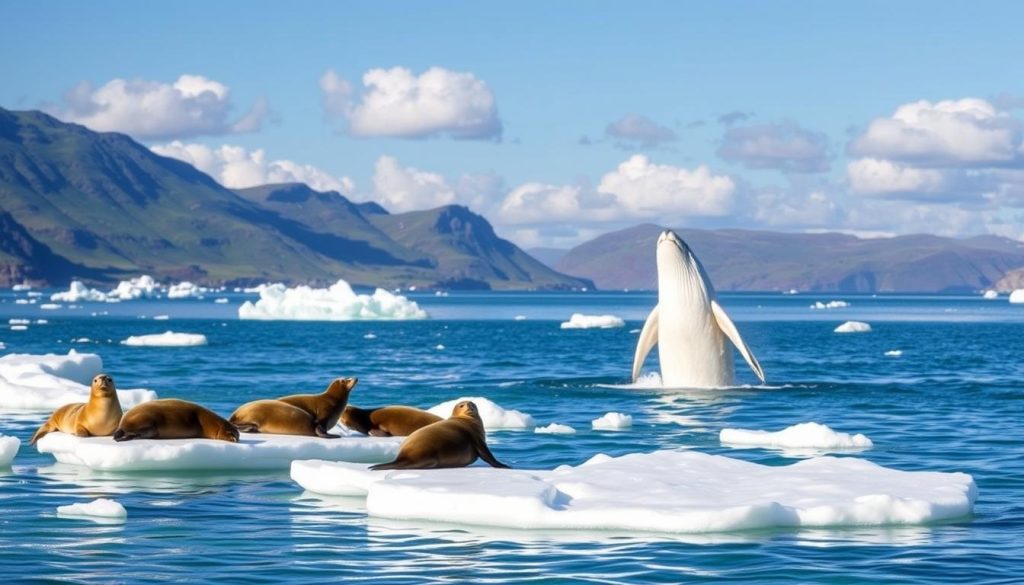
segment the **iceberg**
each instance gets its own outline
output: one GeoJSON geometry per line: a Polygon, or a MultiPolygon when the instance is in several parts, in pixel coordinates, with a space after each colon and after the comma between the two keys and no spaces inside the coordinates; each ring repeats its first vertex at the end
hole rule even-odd
{"type": "Polygon", "coordinates": [[[207,288],[198,286],[188,281],[184,281],[170,286],[167,291],[167,298],[170,299],[197,298],[208,292],[207,288]]]}
{"type": "Polygon", "coordinates": [[[593,430],[620,430],[632,427],[632,415],[615,412],[609,412],[591,422],[593,430]]]}
{"type": "Polygon", "coordinates": [[[200,334],[182,333],[167,331],[161,334],[154,334],[134,336],[130,336],[121,342],[123,345],[145,347],[175,347],[198,346],[207,345],[208,341],[205,335],[200,334]]]}
{"type": "Polygon", "coordinates": [[[79,437],[59,432],[50,433],[39,440],[37,446],[39,452],[52,454],[58,462],[83,466],[96,470],[113,471],[169,471],[190,470],[197,471],[283,470],[288,468],[292,460],[309,458],[366,463],[380,463],[394,460],[403,437],[368,437],[337,426],[332,432],[342,434],[341,438],[330,439],[303,436],[242,433],[239,443],[208,439],[140,440],[116,442],[110,437],[79,437]]]}
{"type": "Polygon", "coordinates": [[[846,308],[850,306],[850,303],[840,300],[833,300],[823,304],[820,300],[809,306],[812,309],[820,310],[827,309],[846,308]]]}
{"type": "Polygon", "coordinates": [[[50,300],[56,302],[66,302],[70,303],[83,302],[103,302],[108,298],[105,292],[87,287],[82,281],[73,280],[70,284],[68,291],[55,293],[50,296],[50,300]]]}
{"type": "Polygon", "coordinates": [[[964,517],[971,513],[978,492],[972,477],[964,473],[908,472],[887,468],[859,458],[818,457],[783,466],[771,466],[692,451],[661,451],[610,457],[601,454],[578,466],[562,466],[551,471],[510,470],[473,467],[460,469],[372,471],[358,465],[317,461],[295,461],[291,468],[291,478],[308,491],[331,495],[366,495],[367,514],[384,518],[540,530],[600,530],[626,532],[699,533],[789,527],[815,527],[912,525],[964,517]]]}
{"type": "Polygon", "coordinates": [[[260,299],[254,303],[248,300],[239,307],[239,318],[257,320],[311,320],[330,321],[427,319],[429,314],[404,296],[394,294],[379,288],[371,295],[356,294],[345,280],[339,280],[328,289],[316,289],[306,286],[288,288],[281,284],[268,285],[259,291],[260,299]]]}
{"type": "Polygon", "coordinates": [[[104,498],[100,498],[87,503],[77,503],[65,506],[59,506],[57,509],[58,516],[69,517],[84,517],[111,520],[118,520],[123,522],[127,515],[125,508],[118,502],[114,500],[104,498]]]}
{"type": "MultiPolygon", "coordinates": [[[[66,355],[54,354],[37,355],[29,354],[10,354],[0,357],[0,410],[19,410],[42,411],[52,410],[69,403],[88,401],[90,380],[103,370],[102,360],[97,354],[79,353],[72,349],[66,355]]],[[[122,409],[155,399],[157,393],[144,389],[117,390],[122,409]]]]}
{"type": "Polygon", "coordinates": [[[626,324],[622,319],[614,315],[586,315],[579,313],[574,313],[568,321],[560,324],[561,329],[580,329],[601,328],[605,329],[610,328],[622,327],[626,324]]]}
{"type": "Polygon", "coordinates": [[[7,436],[0,434],[0,469],[6,468],[10,466],[20,447],[20,439],[12,436],[7,436]]]}
{"type": "Polygon", "coordinates": [[[572,427],[567,425],[556,423],[552,423],[543,427],[537,427],[534,429],[535,433],[550,434],[573,434],[577,431],[572,427]]]}
{"type": "Polygon", "coordinates": [[[447,401],[432,407],[428,411],[445,419],[451,416],[452,410],[457,403],[468,400],[475,403],[483,421],[484,426],[486,431],[508,429],[528,429],[536,426],[534,418],[530,415],[517,410],[507,410],[489,399],[482,397],[463,397],[447,401]]]}
{"type": "Polygon", "coordinates": [[[987,290],[983,292],[983,299],[990,300],[997,299],[999,295],[998,291],[994,290],[987,290]]]}
{"type": "Polygon", "coordinates": [[[1015,289],[1009,296],[1009,302],[1015,304],[1020,304],[1024,303],[1024,289],[1015,289]]]}
{"type": "Polygon", "coordinates": [[[847,321],[834,329],[834,333],[863,333],[872,331],[871,327],[868,323],[856,321],[847,321]]]}
{"type": "Polygon", "coordinates": [[[114,298],[121,300],[133,300],[141,298],[153,298],[158,296],[164,290],[150,275],[143,275],[126,281],[120,281],[115,289],[110,292],[108,296],[114,298]]]}
{"type": "Polygon", "coordinates": [[[720,431],[720,442],[724,445],[732,447],[761,447],[791,449],[835,450],[840,449],[869,449],[874,445],[869,438],[862,434],[853,435],[835,431],[826,425],[813,422],[807,422],[794,425],[777,432],[727,428],[720,431]]]}

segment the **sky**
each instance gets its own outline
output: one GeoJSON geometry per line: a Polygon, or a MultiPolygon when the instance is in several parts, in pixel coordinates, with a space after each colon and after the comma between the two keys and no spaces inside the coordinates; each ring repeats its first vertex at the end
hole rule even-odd
{"type": "Polygon", "coordinates": [[[232,189],[273,182],[299,181],[361,201],[374,200],[395,212],[461,203],[486,216],[500,234],[526,247],[570,247],[602,233],[648,222],[667,226],[845,232],[874,237],[912,232],[965,237],[989,233],[1024,240],[1024,79],[1019,70],[1024,51],[1024,4],[1016,2],[442,2],[65,2],[0,0],[0,108],[37,109],[100,131],[123,131],[160,154],[188,161],[232,189]]]}

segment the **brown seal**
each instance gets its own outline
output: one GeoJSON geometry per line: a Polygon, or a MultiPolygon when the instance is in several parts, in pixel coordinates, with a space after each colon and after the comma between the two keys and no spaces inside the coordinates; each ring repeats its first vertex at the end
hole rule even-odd
{"type": "Polygon", "coordinates": [[[407,406],[393,405],[369,409],[362,409],[348,405],[343,412],[340,422],[346,427],[371,436],[408,436],[417,430],[431,424],[445,419],[427,411],[407,406]]]}
{"type": "Polygon", "coordinates": [[[487,446],[483,424],[475,404],[470,401],[463,401],[454,406],[451,418],[431,424],[412,433],[401,445],[396,459],[392,462],[370,466],[371,470],[440,468],[463,467],[472,464],[479,457],[493,467],[510,468],[496,459],[487,446]]]}
{"type": "Polygon", "coordinates": [[[210,410],[195,403],[174,399],[161,399],[141,404],[130,409],[123,417],[113,436],[115,441],[127,441],[137,439],[168,439],[201,438],[238,442],[239,438],[238,430],[229,422],[210,410]]]}
{"type": "Polygon", "coordinates": [[[34,444],[41,438],[54,430],[79,436],[107,436],[113,434],[122,416],[122,410],[112,378],[106,374],[99,374],[92,379],[88,402],[67,404],[57,409],[35,433],[30,440],[30,444],[34,444]]]}
{"type": "Polygon", "coordinates": [[[328,438],[337,438],[328,431],[336,425],[347,404],[349,395],[358,381],[356,378],[340,378],[333,380],[324,393],[286,396],[272,400],[259,400],[247,403],[238,408],[229,418],[242,432],[255,432],[281,434],[317,436],[328,438]]]}

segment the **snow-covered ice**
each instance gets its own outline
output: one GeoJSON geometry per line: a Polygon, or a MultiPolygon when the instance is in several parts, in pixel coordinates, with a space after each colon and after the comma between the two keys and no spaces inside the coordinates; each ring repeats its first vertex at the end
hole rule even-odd
{"type": "Polygon", "coordinates": [[[50,303],[44,303],[39,305],[40,310],[58,310],[64,307],[62,304],[50,303]]]}
{"type": "Polygon", "coordinates": [[[720,442],[725,445],[735,447],[762,447],[784,449],[806,449],[821,450],[868,449],[873,446],[872,440],[862,434],[851,434],[835,431],[826,425],[813,422],[807,422],[794,425],[777,432],[727,428],[720,431],[720,442]]]}
{"type": "Polygon", "coordinates": [[[87,503],[77,503],[58,507],[57,512],[58,516],[69,517],[84,517],[123,521],[127,517],[127,513],[123,505],[114,500],[104,498],[100,498],[87,503]]]}
{"type": "Polygon", "coordinates": [[[579,313],[573,313],[568,322],[561,322],[560,327],[564,329],[616,328],[624,326],[625,322],[621,318],[614,315],[586,315],[579,313]]]}
{"type": "Polygon", "coordinates": [[[1024,289],[1015,289],[1009,296],[1008,302],[1016,304],[1020,304],[1024,303],[1024,289]]]}
{"type": "Polygon", "coordinates": [[[132,346],[159,347],[175,347],[198,346],[207,345],[208,341],[205,335],[200,334],[184,333],[167,331],[161,334],[154,334],[134,336],[130,336],[121,342],[123,345],[132,346]]]}
{"type": "Polygon", "coordinates": [[[573,427],[567,425],[556,423],[552,423],[543,427],[537,427],[533,430],[537,433],[550,434],[572,434],[577,432],[573,427]]]}
{"type": "Polygon", "coordinates": [[[987,290],[983,292],[983,298],[989,300],[998,299],[999,295],[998,291],[992,290],[987,290]]]}
{"type": "Polygon", "coordinates": [[[75,280],[70,283],[69,289],[67,291],[55,293],[50,296],[50,300],[56,302],[67,302],[71,303],[80,302],[101,302],[107,300],[107,294],[99,290],[87,287],[83,282],[75,280]]]}
{"type": "Polygon", "coordinates": [[[194,298],[199,297],[208,292],[207,288],[198,286],[190,281],[184,281],[170,286],[167,291],[167,299],[173,299],[194,298]]]}
{"type": "Polygon", "coordinates": [[[885,352],[884,351],[884,355],[888,357],[901,357],[903,353],[902,350],[889,350],[885,352]]]}
{"type": "Polygon", "coordinates": [[[811,307],[809,308],[818,310],[827,309],[846,308],[850,306],[850,303],[840,300],[833,300],[823,304],[820,300],[809,306],[811,307]]]}
{"type": "Polygon", "coordinates": [[[372,295],[356,294],[345,280],[339,280],[328,289],[316,289],[305,286],[288,288],[281,284],[270,285],[259,290],[260,298],[255,304],[248,300],[239,307],[239,318],[261,320],[310,320],[333,321],[366,320],[400,320],[428,318],[428,313],[404,296],[393,294],[379,287],[372,295]]]}
{"type": "Polygon", "coordinates": [[[12,436],[7,436],[0,434],[0,469],[2,469],[10,466],[20,447],[20,439],[12,436]]]}
{"type": "Polygon", "coordinates": [[[484,397],[462,397],[457,399],[446,401],[427,410],[432,413],[443,418],[449,418],[455,405],[461,401],[473,401],[477,407],[486,430],[515,429],[528,429],[536,426],[534,418],[530,415],[517,410],[507,409],[484,397]]]}
{"type": "Polygon", "coordinates": [[[58,462],[85,466],[95,470],[142,471],[199,470],[215,471],[287,469],[293,460],[311,458],[364,463],[378,463],[393,460],[404,437],[368,437],[337,426],[332,432],[344,436],[334,439],[300,436],[242,433],[239,443],[208,439],[140,440],[116,442],[110,437],[78,437],[60,432],[50,433],[37,442],[39,453],[51,453],[58,462]]]}
{"type": "Polygon", "coordinates": [[[229,298],[222,297],[214,300],[214,303],[219,304],[226,304],[229,302],[229,298]]]}
{"type": "Polygon", "coordinates": [[[592,421],[592,428],[596,430],[621,430],[632,427],[632,415],[615,412],[609,412],[592,421]]]}
{"type": "Polygon", "coordinates": [[[31,321],[28,319],[16,318],[12,318],[8,320],[8,325],[28,325],[31,321]]]}
{"type": "Polygon", "coordinates": [[[12,286],[12,291],[17,292],[27,291],[33,288],[30,284],[16,284],[12,286]]]}
{"type": "Polygon", "coordinates": [[[154,278],[148,275],[143,275],[126,281],[120,281],[117,286],[109,293],[108,297],[123,300],[132,300],[142,298],[153,298],[158,296],[165,290],[156,282],[154,278]]]}
{"type": "Polygon", "coordinates": [[[515,315],[514,318],[515,321],[524,321],[528,318],[524,315],[515,315]]]}
{"type": "Polygon", "coordinates": [[[834,329],[834,333],[859,333],[870,332],[872,329],[868,323],[857,321],[847,321],[834,329]]]}
{"type": "MultiPolygon", "coordinates": [[[[67,355],[53,354],[38,355],[30,354],[10,354],[0,357],[0,409],[42,411],[55,409],[65,404],[88,401],[91,379],[103,370],[102,359],[97,355],[70,350],[67,355]]],[[[120,389],[117,394],[124,409],[156,398],[156,392],[144,389],[120,389]]]]}
{"type": "Polygon", "coordinates": [[[12,331],[25,331],[29,328],[28,327],[27,325],[12,325],[8,328],[12,331]]]}
{"type": "Polygon", "coordinates": [[[912,525],[962,517],[971,513],[978,491],[971,476],[961,473],[907,472],[886,468],[859,458],[818,457],[783,466],[771,466],[693,451],[660,451],[646,454],[638,453],[612,458],[601,454],[576,467],[563,466],[551,471],[508,470],[477,467],[454,469],[371,472],[361,465],[295,460],[290,471],[293,479],[308,491],[333,495],[366,495],[366,512],[373,517],[542,530],[605,530],[628,532],[697,533],[787,527],[812,527],[912,525]]]}

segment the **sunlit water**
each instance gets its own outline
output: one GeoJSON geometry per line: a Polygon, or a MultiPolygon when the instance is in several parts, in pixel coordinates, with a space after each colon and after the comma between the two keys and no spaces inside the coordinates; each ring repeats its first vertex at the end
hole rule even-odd
{"type": "MultiPolygon", "coordinates": [[[[799,422],[818,421],[838,430],[868,434],[876,447],[857,456],[903,470],[964,471],[974,476],[980,493],[973,518],[924,527],[757,531],[695,536],[599,533],[544,533],[377,520],[364,515],[361,501],[305,494],[284,472],[237,474],[102,474],[61,465],[24,443],[12,469],[0,472],[0,576],[79,583],[222,581],[251,583],[367,581],[374,582],[689,582],[705,580],[824,582],[1014,582],[1024,578],[1024,364],[1024,307],[977,298],[822,295],[724,295],[723,301],[767,372],[769,388],[674,393],[620,388],[629,372],[637,330],[655,298],[648,294],[488,294],[415,297],[434,317],[424,322],[239,322],[235,317],[240,295],[223,305],[204,300],[88,304],[49,312],[12,302],[25,293],[0,293],[0,316],[49,320],[26,331],[0,330],[7,352],[97,352],[120,387],[151,387],[162,396],[196,400],[225,415],[246,400],[300,391],[320,391],[333,376],[356,375],[361,380],[350,402],[361,406],[403,402],[426,407],[459,396],[483,396],[533,415],[540,425],[557,422],[577,428],[573,436],[502,430],[488,436],[497,457],[518,468],[543,468],[580,463],[596,453],[620,454],[684,446],[773,465],[794,461],[775,451],[722,448],[717,435],[724,426],[776,430],[799,422]],[[108,496],[121,502],[129,513],[126,523],[110,525],[56,517],[56,506],[108,496]],[[210,346],[185,348],[132,348],[117,343],[128,336],[169,330],[206,334],[210,346]],[[620,314],[628,326],[609,330],[560,330],[557,324],[575,312],[620,314]],[[635,426],[624,432],[593,432],[589,421],[610,410],[633,414],[635,426]],[[848,319],[868,320],[875,330],[866,334],[833,334],[833,327],[848,319]],[[853,302],[850,308],[812,311],[809,303],[840,298],[853,302]],[[894,348],[904,351],[899,359],[883,355],[894,348]],[[138,318],[169,314],[167,322],[138,318]],[[70,343],[85,336],[96,343],[70,343]]],[[[27,440],[44,415],[0,414],[0,432],[27,440]]],[[[737,367],[741,385],[755,381],[741,360],[737,367]]],[[[655,351],[647,369],[656,370],[655,351]]]]}

